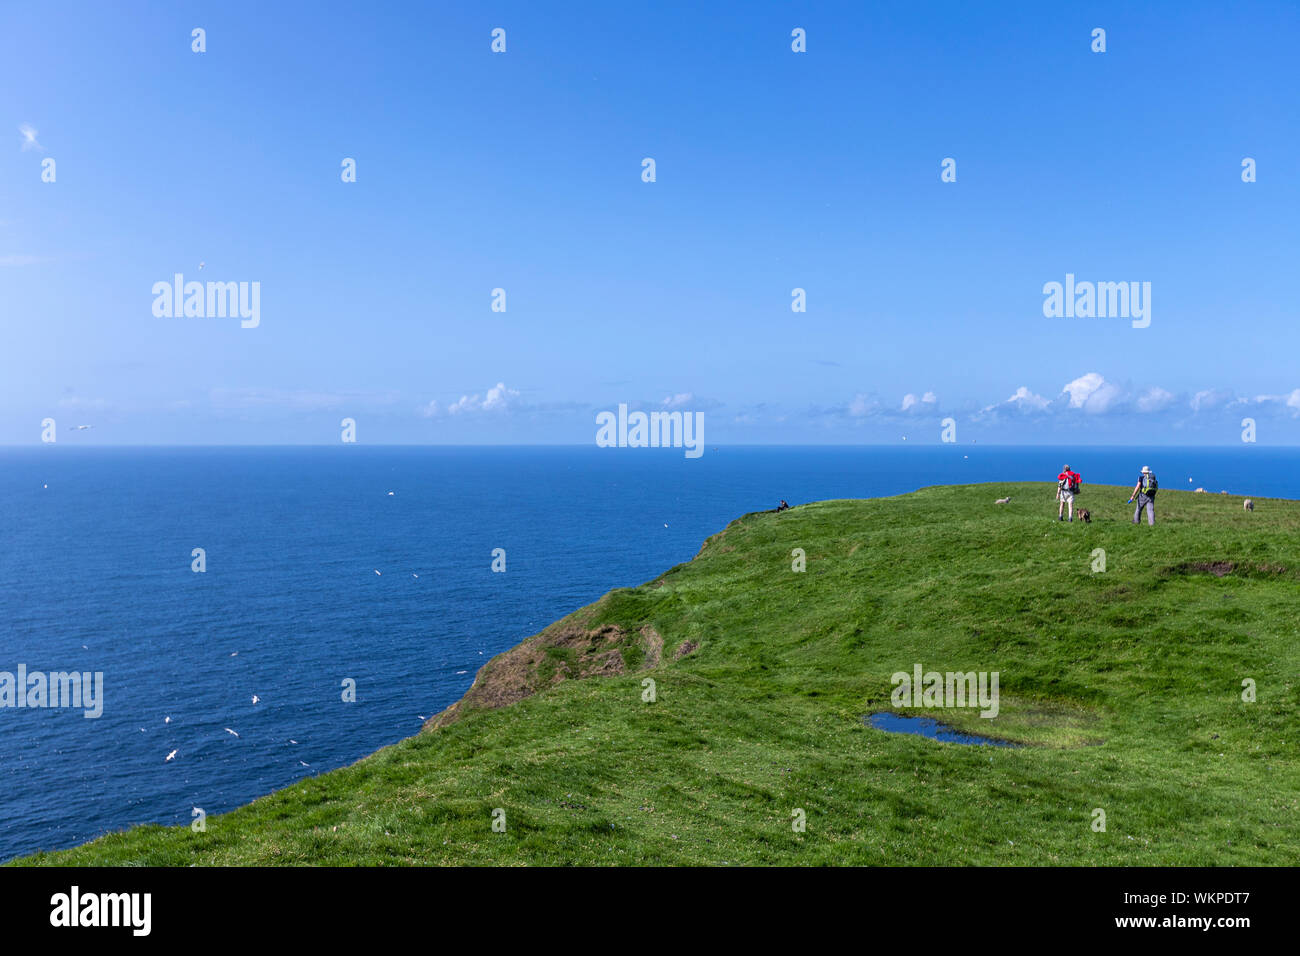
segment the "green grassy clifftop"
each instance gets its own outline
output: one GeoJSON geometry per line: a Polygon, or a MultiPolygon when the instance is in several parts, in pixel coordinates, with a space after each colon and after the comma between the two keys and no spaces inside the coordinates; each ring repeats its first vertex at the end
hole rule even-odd
{"type": "Polygon", "coordinates": [[[1300,744],[1296,743],[1300,561],[1300,502],[1258,499],[1250,514],[1239,497],[1161,491],[1155,528],[1131,525],[1126,489],[1089,485],[1077,503],[1092,510],[1092,525],[1057,523],[1050,485],[1010,483],[930,488],[890,499],[830,501],[744,516],[708,540],[696,558],[637,588],[616,590],[485,665],[468,695],[416,737],[207,821],[207,833],[149,825],[19,863],[270,864],[1300,864],[1300,744]],[[1000,673],[999,713],[987,720],[972,709],[921,710],[960,729],[1021,742],[1022,749],[962,746],[874,730],[862,716],[891,707],[891,674],[924,670],[1000,673]],[[793,571],[795,548],[806,555],[806,571],[793,571]],[[1106,831],[1093,830],[1097,809],[1105,811],[1106,831]],[[806,816],[805,832],[791,827],[798,810],[806,816]],[[1248,678],[1258,699],[1242,700],[1248,678]]]}

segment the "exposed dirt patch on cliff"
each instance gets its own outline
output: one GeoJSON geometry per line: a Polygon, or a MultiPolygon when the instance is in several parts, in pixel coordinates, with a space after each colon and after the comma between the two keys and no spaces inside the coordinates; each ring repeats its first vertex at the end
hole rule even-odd
{"type": "Polygon", "coordinates": [[[644,660],[643,669],[652,668],[658,666],[662,655],[663,645],[663,639],[654,628],[646,624],[641,630],[644,648],[644,660]]]}
{"type": "Polygon", "coordinates": [[[451,723],[471,710],[501,708],[568,680],[616,676],[629,671],[643,670],[659,666],[663,652],[663,637],[647,624],[634,633],[612,623],[594,628],[584,627],[582,621],[571,618],[556,624],[487,662],[478,672],[469,690],[460,700],[426,722],[425,729],[434,729],[451,723]]]}

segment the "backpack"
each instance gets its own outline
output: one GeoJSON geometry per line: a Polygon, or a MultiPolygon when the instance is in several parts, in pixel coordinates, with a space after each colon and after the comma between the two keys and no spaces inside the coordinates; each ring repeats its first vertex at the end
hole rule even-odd
{"type": "Polygon", "coordinates": [[[1075,475],[1072,479],[1069,490],[1074,494],[1080,493],[1081,485],[1081,477],[1075,475]]]}
{"type": "Polygon", "coordinates": [[[1158,482],[1154,473],[1148,473],[1141,476],[1140,485],[1141,492],[1151,498],[1155,497],[1158,490],[1158,482]]]}

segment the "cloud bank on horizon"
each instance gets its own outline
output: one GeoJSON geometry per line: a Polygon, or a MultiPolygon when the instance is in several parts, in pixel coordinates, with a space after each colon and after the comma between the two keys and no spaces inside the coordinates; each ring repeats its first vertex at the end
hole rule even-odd
{"type": "MultiPolygon", "coordinates": [[[[545,400],[501,382],[446,402],[435,398],[415,407],[396,391],[311,392],[276,389],[213,389],[202,402],[183,405],[186,416],[265,423],[300,421],[320,430],[314,435],[293,435],[270,443],[329,444],[339,414],[353,414],[379,429],[375,441],[406,443],[401,424],[417,415],[427,427],[416,442],[492,443],[499,434],[551,444],[585,444],[597,413],[624,404],[631,410],[705,412],[710,422],[710,441],[719,444],[797,443],[799,435],[816,443],[836,442],[890,443],[904,438],[918,444],[940,442],[943,422],[950,419],[962,425],[963,440],[1014,444],[1024,440],[1100,443],[1172,444],[1213,431],[1237,435],[1245,420],[1288,426],[1300,422],[1300,387],[1286,394],[1239,395],[1224,389],[1203,389],[1178,394],[1157,386],[1112,383],[1094,370],[1043,394],[1021,385],[1005,399],[988,403],[946,403],[933,390],[910,392],[893,401],[864,390],[837,404],[787,407],[771,403],[740,405],[683,391],[654,400],[620,399],[612,393],[608,401],[545,400]],[[1171,441],[1132,441],[1134,435],[1171,435],[1171,441]]],[[[57,402],[58,411],[90,413],[113,426],[129,423],[132,416],[105,399],[66,395],[57,402]]]]}

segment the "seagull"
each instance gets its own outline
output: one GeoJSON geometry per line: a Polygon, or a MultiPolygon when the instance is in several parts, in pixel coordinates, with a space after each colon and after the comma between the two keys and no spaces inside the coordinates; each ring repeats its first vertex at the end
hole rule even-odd
{"type": "Polygon", "coordinates": [[[381,576],[381,572],[380,571],[376,569],[374,572],[377,576],[381,576]]]}
{"type": "Polygon", "coordinates": [[[310,767],[310,764],[307,764],[307,763],[300,760],[300,764],[305,767],[310,767]]]}
{"type": "Polygon", "coordinates": [[[467,673],[467,670],[461,670],[456,672],[457,675],[462,675],[467,673]]]}
{"type": "Polygon", "coordinates": [[[238,651],[237,651],[230,653],[230,657],[234,657],[238,655],[238,651]]]}
{"type": "Polygon", "coordinates": [[[232,729],[228,728],[224,728],[226,732],[238,738],[240,735],[232,729]]]}
{"type": "Polygon", "coordinates": [[[664,522],[663,527],[667,528],[669,524],[665,523],[664,522]]]}
{"type": "Polygon", "coordinates": [[[389,496],[394,496],[394,492],[392,491],[390,491],[386,494],[389,496]]]}
{"type": "Polygon", "coordinates": [[[417,718],[421,720],[427,720],[427,718],[423,715],[417,715],[417,718]]]}
{"type": "Polygon", "coordinates": [[[43,484],[43,489],[48,489],[48,484],[46,483],[43,484]]]}
{"type": "Polygon", "coordinates": [[[168,762],[172,760],[177,754],[177,750],[173,749],[166,757],[164,762],[168,762]]]}
{"type": "Polygon", "coordinates": [[[198,266],[201,271],[205,266],[205,262],[201,261],[198,266]]]}
{"type": "Polygon", "coordinates": [[[69,430],[88,430],[94,427],[91,425],[79,425],[75,426],[69,426],[69,430]]]}
{"type": "Polygon", "coordinates": [[[169,724],[171,721],[171,717],[169,716],[165,716],[164,721],[165,724],[169,724]]]}
{"type": "Polygon", "coordinates": [[[418,579],[419,575],[414,573],[412,574],[413,578],[418,579]]]}
{"type": "Polygon", "coordinates": [[[251,699],[253,704],[255,704],[259,703],[260,699],[256,694],[254,694],[251,699]]]}
{"type": "Polygon", "coordinates": [[[299,743],[297,741],[293,739],[289,739],[289,743],[296,745],[299,743]]]}

